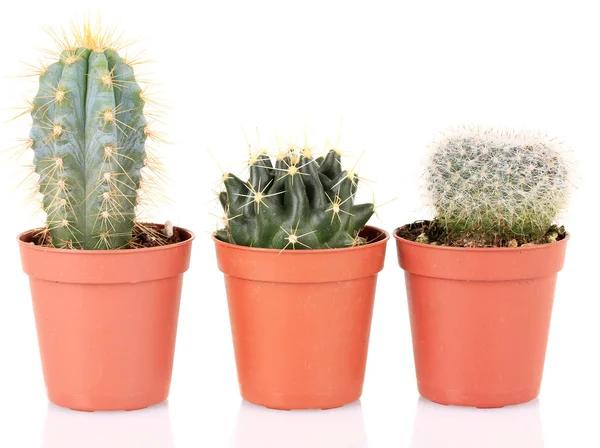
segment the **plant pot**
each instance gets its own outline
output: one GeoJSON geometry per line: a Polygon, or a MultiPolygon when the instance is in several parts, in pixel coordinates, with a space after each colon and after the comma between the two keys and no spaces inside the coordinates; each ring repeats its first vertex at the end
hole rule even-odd
{"type": "Polygon", "coordinates": [[[437,403],[492,408],[528,402],[538,396],[541,384],[557,274],[562,269],[568,238],[552,244],[513,248],[465,248],[443,247],[417,243],[400,238],[395,231],[399,262],[405,273],[416,371],[419,391],[421,395],[437,403]]]}
{"type": "Polygon", "coordinates": [[[34,231],[28,231],[18,236],[23,268],[29,277],[44,377],[49,400],[60,406],[83,411],[140,409],[164,401],[169,393],[183,276],[189,265],[193,234],[187,230],[179,229],[185,240],[176,244],[153,248],[118,250],[71,250],[42,247],[31,243],[34,231]]]}
{"type": "Polygon", "coordinates": [[[371,243],[361,246],[339,249],[313,250],[280,250],[254,248],[229,244],[215,239],[219,269],[224,273],[237,369],[241,395],[246,401],[276,409],[326,409],[338,407],[357,400],[362,393],[377,275],[384,265],[386,243],[390,236],[385,231],[372,227],[366,227],[361,234],[371,243]]]}

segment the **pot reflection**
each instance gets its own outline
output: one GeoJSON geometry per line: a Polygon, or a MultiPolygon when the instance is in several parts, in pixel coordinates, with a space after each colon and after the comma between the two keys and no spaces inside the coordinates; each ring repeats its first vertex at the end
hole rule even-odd
{"type": "Polygon", "coordinates": [[[361,405],[359,401],[340,408],[326,411],[277,411],[254,405],[244,401],[240,406],[233,442],[233,448],[333,448],[341,447],[346,448],[367,448],[367,439],[361,405]]]}
{"type": "Polygon", "coordinates": [[[411,448],[482,448],[544,448],[542,423],[540,415],[540,408],[538,399],[525,404],[498,409],[480,409],[438,405],[420,397],[418,402],[411,448]]]}
{"type": "Polygon", "coordinates": [[[169,412],[167,402],[138,411],[96,412],[90,413],[68,410],[49,403],[48,407],[42,443],[42,448],[174,448],[169,412]]]}

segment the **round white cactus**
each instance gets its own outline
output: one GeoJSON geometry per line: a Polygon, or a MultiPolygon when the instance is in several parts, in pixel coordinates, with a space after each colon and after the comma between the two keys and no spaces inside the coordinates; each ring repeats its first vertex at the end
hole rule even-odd
{"type": "Polygon", "coordinates": [[[442,139],[433,145],[426,173],[426,188],[431,206],[435,208],[437,221],[449,232],[485,238],[503,238],[528,237],[534,240],[542,239],[559,214],[566,207],[570,188],[570,165],[566,159],[560,142],[541,134],[527,133],[514,133],[485,129],[462,127],[452,129],[443,134],[442,139]]]}

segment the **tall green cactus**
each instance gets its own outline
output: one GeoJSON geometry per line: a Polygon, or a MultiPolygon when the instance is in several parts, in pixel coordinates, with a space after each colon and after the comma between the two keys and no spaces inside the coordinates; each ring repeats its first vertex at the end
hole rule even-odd
{"type": "Polygon", "coordinates": [[[218,195],[225,214],[225,228],[217,231],[216,236],[220,240],[238,245],[277,249],[320,249],[348,247],[364,243],[359,233],[374,212],[374,204],[353,204],[359,178],[353,170],[342,170],[341,158],[338,152],[331,150],[324,156],[315,159],[309,151],[294,148],[278,157],[274,164],[269,156],[262,152],[253,155],[249,163],[249,180],[246,182],[227,172],[223,178],[225,190],[218,195]]]}
{"type": "Polygon", "coordinates": [[[39,176],[39,190],[43,197],[43,207],[47,217],[47,226],[53,246],[60,248],[87,249],[114,249],[125,247],[131,239],[142,169],[146,159],[145,142],[147,135],[143,91],[136,81],[132,64],[127,63],[110,44],[110,35],[95,34],[86,26],[84,32],[71,44],[64,44],[58,61],[50,65],[40,76],[38,92],[34,99],[31,114],[33,121],[30,138],[34,154],[35,171],[39,176]]]}

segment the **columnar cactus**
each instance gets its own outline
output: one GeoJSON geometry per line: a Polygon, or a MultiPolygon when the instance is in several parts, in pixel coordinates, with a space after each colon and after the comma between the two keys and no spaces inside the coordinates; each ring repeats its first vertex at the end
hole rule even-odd
{"type": "Polygon", "coordinates": [[[136,81],[132,64],[118,54],[111,41],[111,34],[94,33],[87,25],[71,44],[63,41],[59,59],[43,70],[39,79],[39,90],[33,101],[31,112],[33,123],[30,135],[30,144],[34,151],[35,170],[39,177],[39,190],[43,197],[43,207],[47,217],[47,228],[54,246],[60,248],[87,249],[114,249],[126,246],[131,238],[141,178],[141,172],[146,160],[145,144],[147,133],[143,91],[136,81]]]}
{"type": "Polygon", "coordinates": [[[253,154],[249,163],[249,181],[245,181],[227,172],[222,179],[226,189],[218,195],[225,214],[225,228],[217,231],[216,235],[218,239],[238,245],[277,249],[321,249],[350,247],[366,242],[358,234],[374,212],[373,204],[354,204],[358,178],[354,170],[342,170],[340,153],[332,149],[324,157],[314,158],[308,149],[294,148],[279,155],[274,164],[269,156],[262,152],[253,154]]]}
{"type": "Polygon", "coordinates": [[[559,142],[546,136],[529,133],[518,134],[471,128],[459,128],[448,131],[439,142],[433,145],[427,169],[426,187],[431,204],[435,208],[436,218],[448,232],[454,232],[459,235],[470,235],[486,238],[502,238],[529,237],[533,240],[540,240],[566,205],[570,182],[570,170],[559,142]]]}

